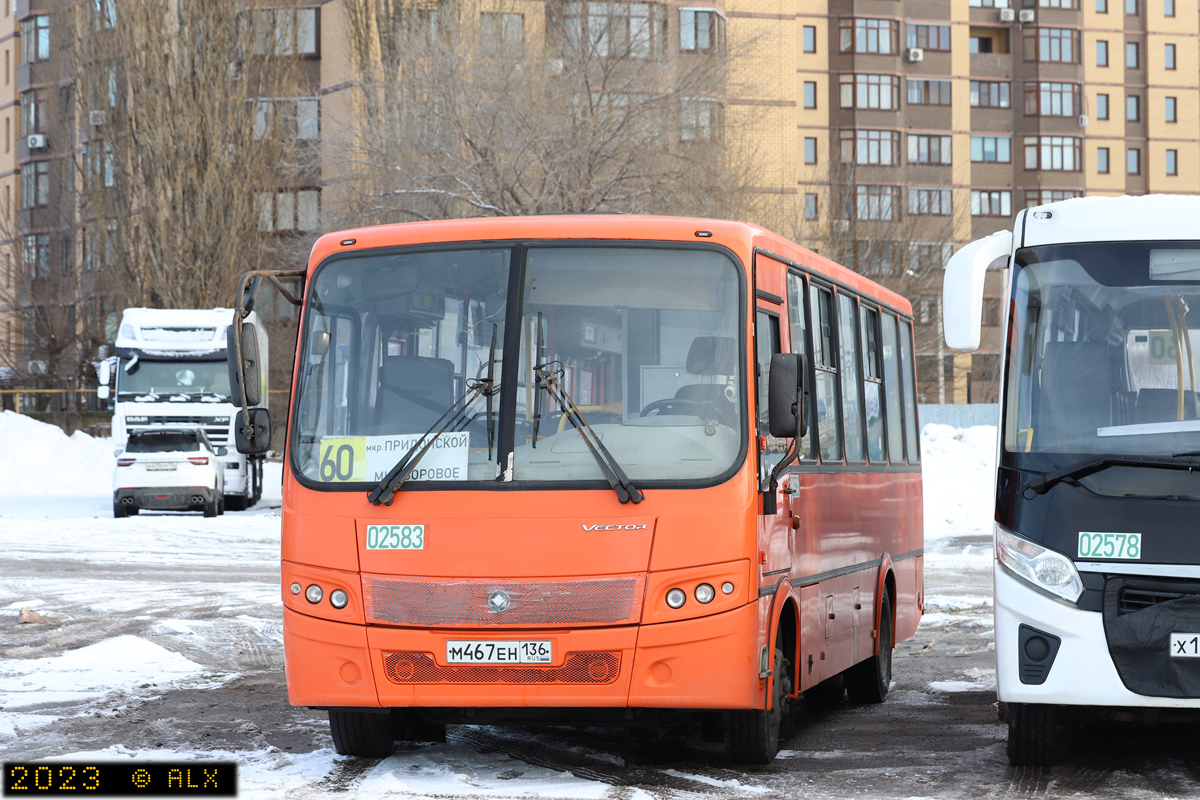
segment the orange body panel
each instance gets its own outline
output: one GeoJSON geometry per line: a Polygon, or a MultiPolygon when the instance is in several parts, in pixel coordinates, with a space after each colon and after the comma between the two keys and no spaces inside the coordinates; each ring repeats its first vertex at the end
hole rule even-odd
{"type": "MultiPolygon", "coordinates": [[[[586,707],[736,709],[764,707],[770,680],[760,676],[760,653],[782,620],[795,626],[798,692],[874,654],[879,591],[894,584],[896,641],[912,636],[920,617],[922,597],[921,474],[915,467],[881,471],[794,470],[780,482],[777,514],[765,516],[758,487],[757,438],[747,433],[751,445],[742,467],[720,485],[694,489],[654,489],[641,504],[622,505],[608,489],[401,491],[391,506],[373,506],[362,491],[314,490],[301,485],[285,461],[283,496],[282,580],[289,700],[301,706],[468,707],[586,707]],[[461,586],[518,585],[532,591],[591,582],[635,587],[640,596],[608,616],[574,625],[539,623],[504,625],[475,608],[467,622],[419,623],[420,615],[380,622],[370,609],[374,593],[419,591],[427,585],[451,594],[461,586]],[[465,672],[445,663],[447,640],[551,641],[555,659],[546,669],[567,670],[573,653],[597,665],[590,682],[536,682],[522,668],[465,672]],[[426,545],[420,550],[366,550],[368,524],[424,524],[426,545]],[[292,583],[345,589],[351,601],[342,611],[291,593],[292,583]],[[708,605],[691,600],[700,582],[715,586],[718,596],[708,605]],[[672,610],[663,599],[670,588],[684,588],[690,602],[672,610]],[[620,670],[605,674],[600,655],[620,670]]],[[[807,250],[754,226],[705,220],[618,216],[553,216],[403,224],[324,235],[313,248],[308,270],[336,252],[434,242],[587,239],[697,242],[697,229],[713,233],[701,241],[728,247],[750,277],[757,248],[853,288],[905,314],[912,314],[907,300],[807,250]]],[[[758,289],[787,300],[786,263],[763,257],[757,270],[758,289]]],[[[746,364],[753,373],[755,287],[746,286],[746,364]]],[[[783,315],[783,347],[787,350],[787,304],[762,305],[783,315]]]]}

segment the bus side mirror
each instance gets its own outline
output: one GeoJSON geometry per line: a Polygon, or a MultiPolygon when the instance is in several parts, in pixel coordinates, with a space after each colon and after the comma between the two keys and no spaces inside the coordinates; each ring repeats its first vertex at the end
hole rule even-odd
{"type": "Polygon", "coordinates": [[[800,354],[781,353],[772,355],[769,375],[768,398],[768,413],[769,429],[772,436],[782,438],[803,437],[806,433],[805,397],[804,376],[806,372],[806,358],[800,354]]]}
{"type": "Polygon", "coordinates": [[[241,362],[237,357],[237,324],[230,324],[227,334],[228,364],[232,404],[236,406],[248,405],[253,406],[261,402],[261,388],[258,340],[255,325],[251,323],[246,323],[241,326],[241,362]]]}
{"type": "Polygon", "coordinates": [[[264,408],[250,408],[248,417],[245,411],[238,411],[235,418],[235,446],[239,453],[249,455],[260,455],[265,453],[270,449],[272,432],[271,421],[269,411],[264,408]]]}
{"type": "Polygon", "coordinates": [[[1009,256],[1012,250],[1013,234],[1006,229],[966,245],[953,255],[946,267],[943,289],[943,313],[945,341],[949,348],[962,351],[974,351],[980,347],[983,294],[987,268],[997,259],[1009,256]]]}

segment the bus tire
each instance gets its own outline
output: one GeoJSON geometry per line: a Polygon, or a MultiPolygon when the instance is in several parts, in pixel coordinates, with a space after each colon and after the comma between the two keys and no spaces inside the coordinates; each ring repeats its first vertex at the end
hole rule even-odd
{"type": "Polygon", "coordinates": [[[791,692],[791,682],[788,671],[788,666],[779,639],[774,650],[772,692],[770,709],[764,710],[739,710],[730,712],[730,754],[736,763],[766,765],[773,761],[778,751],[784,720],[791,712],[788,696],[791,692]]]}
{"type": "Polygon", "coordinates": [[[357,711],[332,709],[328,711],[331,734],[337,754],[373,758],[382,758],[391,754],[394,741],[394,729],[390,715],[357,711]]]}
{"type": "Polygon", "coordinates": [[[1054,721],[1052,706],[1020,703],[1009,703],[1006,712],[1008,727],[1007,753],[1011,766],[1048,766],[1051,762],[1054,721]]]}
{"type": "Polygon", "coordinates": [[[890,596],[884,591],[881,598],[879,633],[878,637],[878,654],[852,667],[846,674],[846,686],[851,701],[857,703],[881,703],[885,700],[891,682],[894,635],[890,596]]]}

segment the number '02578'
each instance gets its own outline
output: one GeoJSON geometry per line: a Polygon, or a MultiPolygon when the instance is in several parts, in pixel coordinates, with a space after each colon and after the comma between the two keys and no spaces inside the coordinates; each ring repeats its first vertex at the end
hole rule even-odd
{"type": "Polygon", "coordinates": [[[366,535],[366,549],[371,550],[424,550],[425,529],[423,524],[407,524],[377,525],[373,524],[367,526],[366,535]]]}

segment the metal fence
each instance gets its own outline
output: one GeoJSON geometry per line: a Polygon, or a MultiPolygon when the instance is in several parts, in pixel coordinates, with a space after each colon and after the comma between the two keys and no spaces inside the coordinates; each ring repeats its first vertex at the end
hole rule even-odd
{"type": "Polygon", "coordinates": [[[943,424],[958,428],[963,428],[981,425],[999,425],[999,403],[989,404],[919,404],[919,418],[922,425],[932,423],[943,424]]]}

